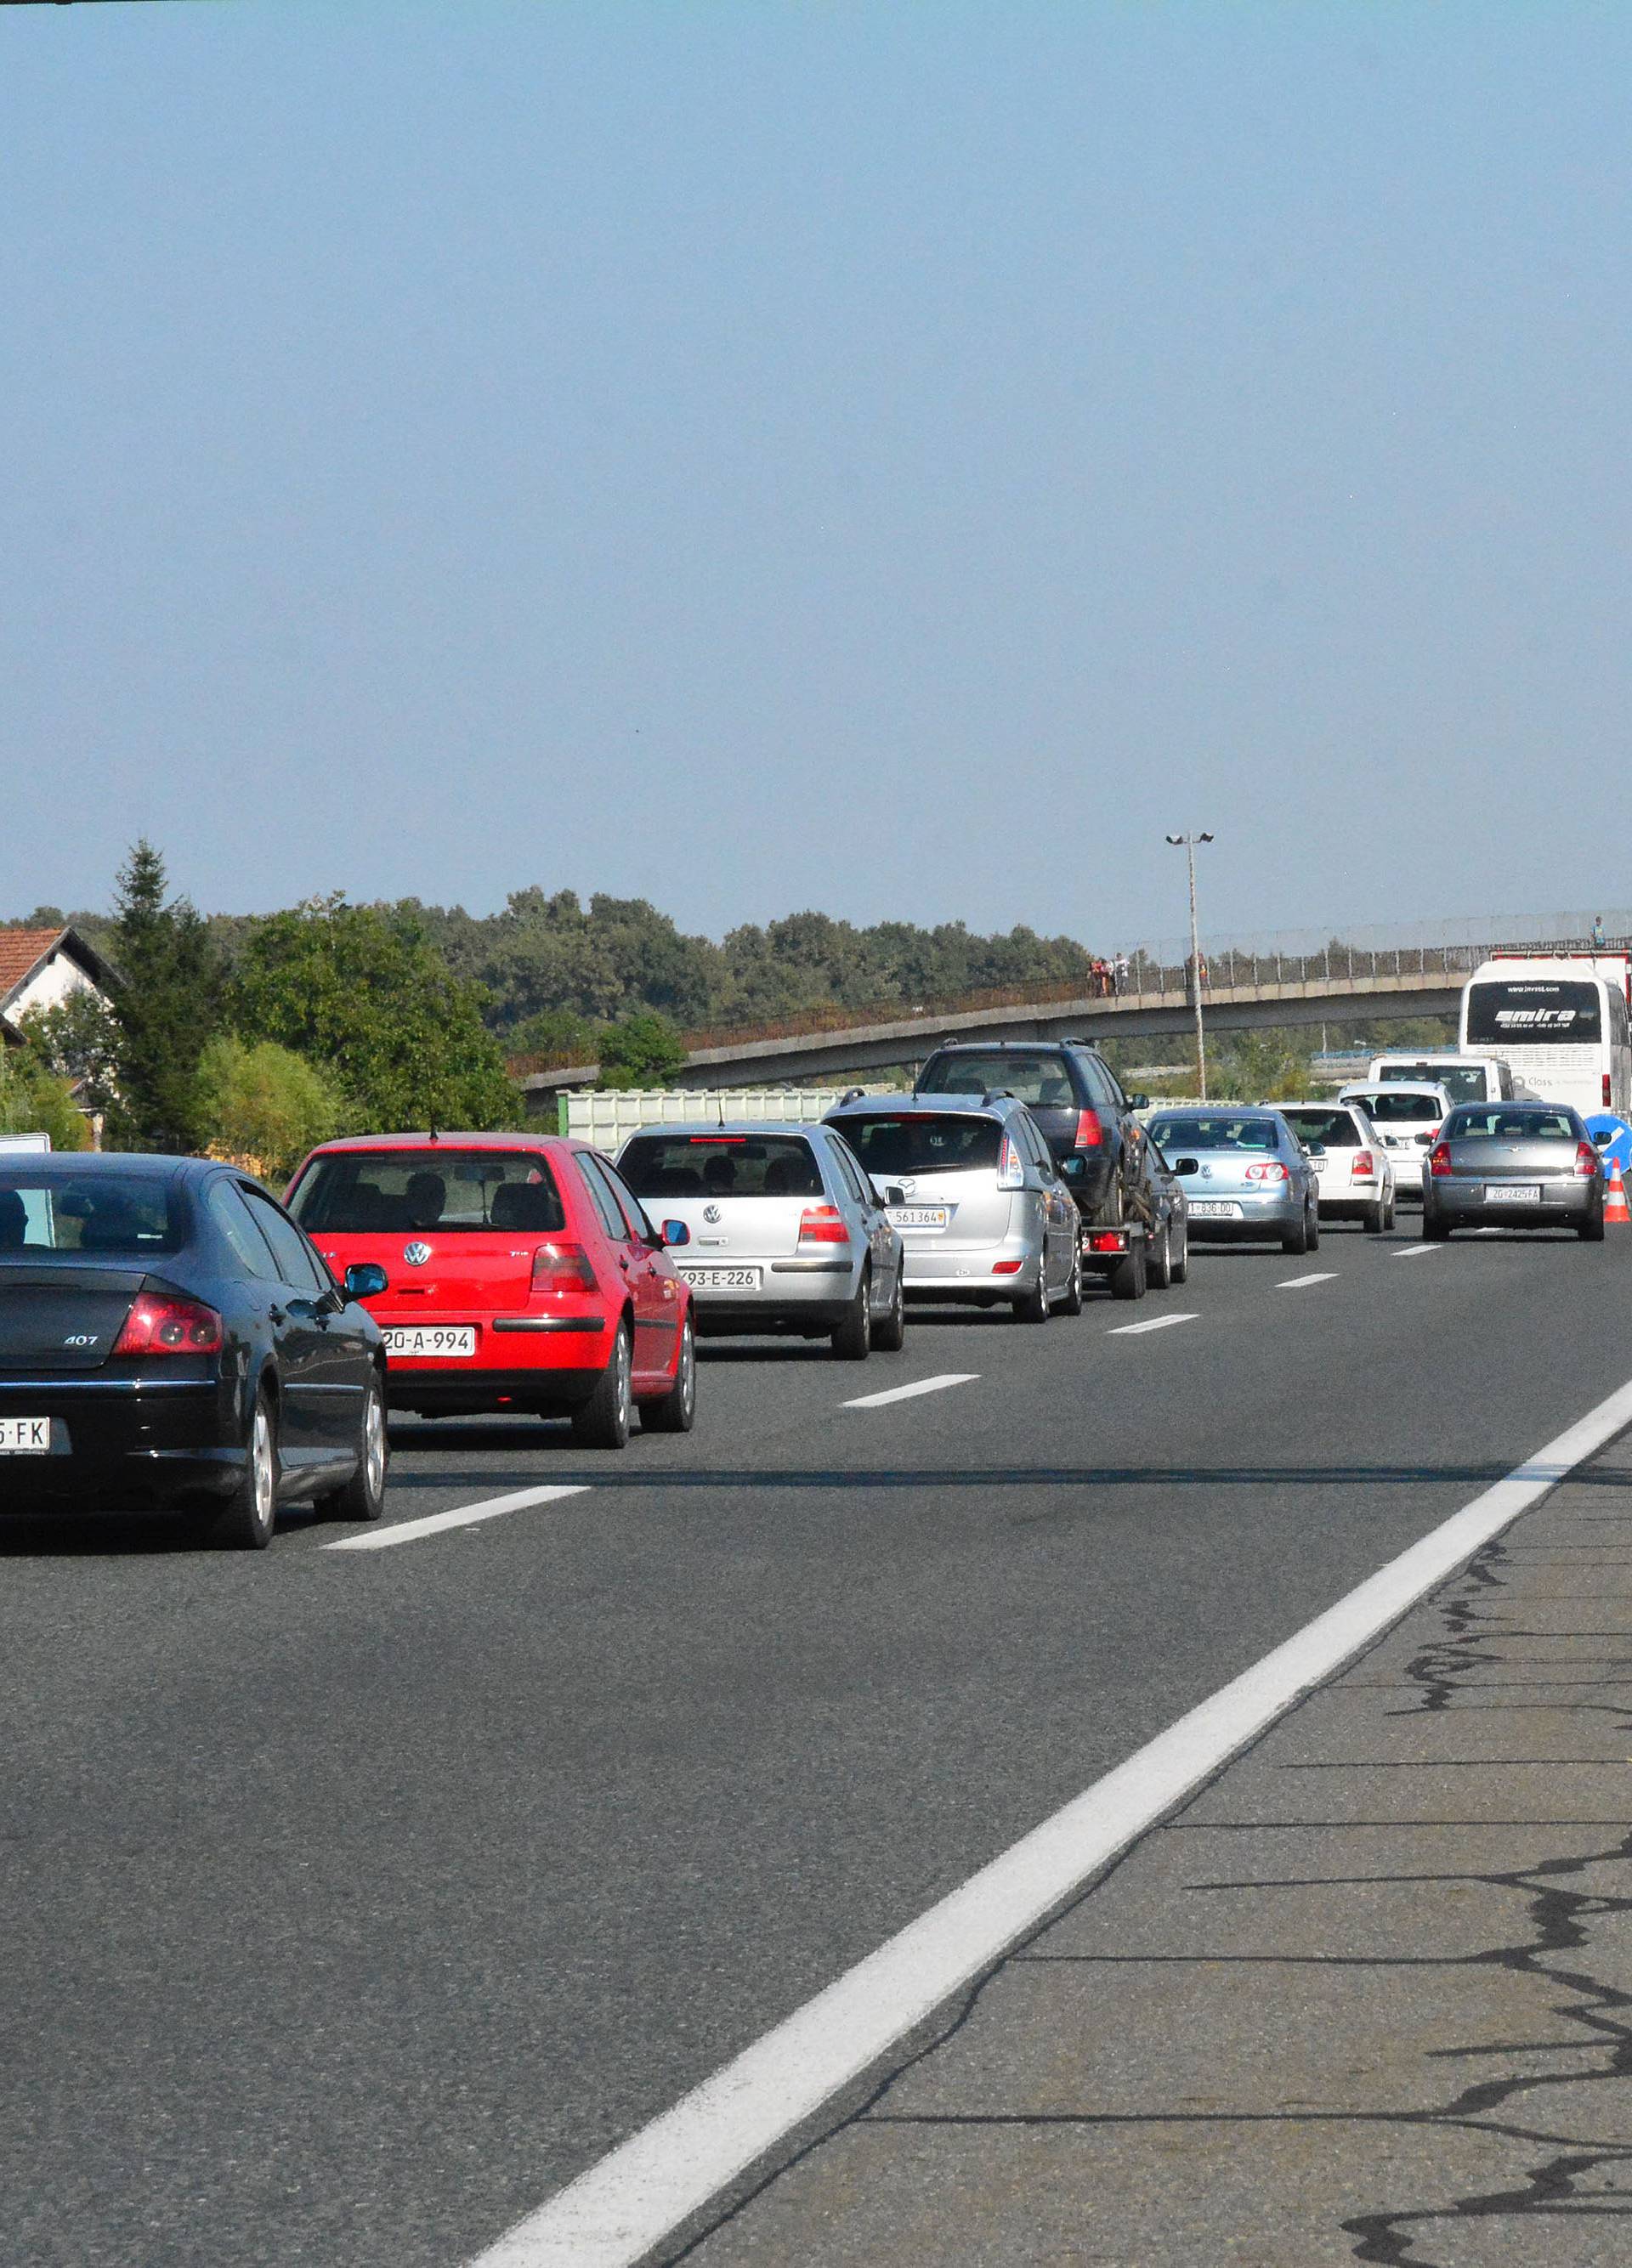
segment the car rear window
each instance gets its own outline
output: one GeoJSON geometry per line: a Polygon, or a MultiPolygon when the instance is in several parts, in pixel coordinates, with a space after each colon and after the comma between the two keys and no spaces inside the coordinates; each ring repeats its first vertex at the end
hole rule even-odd
{"type": "Polygon", "coordinates": [[[644,1200],[692,1197],[753,1198],[783,1197],[820,1197],[823,1191],[819,1168],[809,1143],[798,1136],[700,1132],[694,1134],[633,1137],[619,1156],[618,1169],[636,1196],[644,1200]]]}
{"type": "Polygon", "coordinates": [[[84,1174],[38,1165],[0,1167],[0,1256],[11,1253],[128,1258],[175,1253],[185,1241],[186,1226],[179,1200],[171,1184],[151,1174],[84,1174]]]}
{"type": "Polygon", "coordinates": [[[1401,1088],[1357,1094],[1354,1098],[1377,1125],[1409,1123],[1415,1125],[1434,1122],[1443,1115],[1443,1106],[1437,1095],[1431,1091],[1401,1088]]]}
{"type": "Polygon", "coordinates": [[[1443,1129],[1445,1139],[1554,1140],[1577,1143],[1585,1138],[1568,1113],[1557,1109],[1518,1110],[1509,1105],[1495,1104],[1479,1108],[1463,1107],[1452,1114],[1443,1129]]]}
{"type": "Polygon", "coordinates": [[[1328,1148],[1358,1148],[1362,1137],[1355,1119],[1347,1110],[1285,1108],[1281,1114],[1303,1144],[1318,1143],[1328,1148]]]}
{"type": "Polygon", "coordinates": [[[1159,1148],[1169,1154],[1215,1150],[1276,1151],[1280,1145],[1278,1128],[1274,1121],[1264,1118],[1219,1114],[1196,1116],[1158,1118],[1152,1123],[1150,1131],[1159,1148]]]}
{"type": "Polygon", "coordinates": [[[1444,1086],[1453,1101],[1469,1101],[1485,1098],[1488,1084],[1485,1066],[1422,1062],[1413,1065],[1385,1066],[1376,1074],[1382,1082],[1398,1083],[1409,1079],[1420,1081],[1426,1079],[1444,1086]]]}
{"type": "Polygon", "coordinates": [[[919,1093],[984,1095],[993,1091],[1007,1091],[1028,1105],[1039,1108],[1074,1108],[1076,1100],[1067,1063],[1056,1051],[1039,1051],[1035,1053],[945,1054],[931,1057],[916,1083],[919,1093]]]}
{"type": "Polygon", "coordinates": [[[896,1115],[848,1118],[840,1123],[842,1133],[870,1175],[969,1171],[997,1167],[1002,1131],[997,1120],[972,1114],[905,1112],[896,1115]]]}
{"type": "Polygon", "coordinates": [[[565,1226],[560,1195],[547,1159],[536,1152],[460,1149],[439,1145],[433,1150],[420,1148],[330,1153],[315,1158],[290,1197],[288,1208],[308,1234],[360,1233],[525,1231],[552,1233],[565,1226]]]}

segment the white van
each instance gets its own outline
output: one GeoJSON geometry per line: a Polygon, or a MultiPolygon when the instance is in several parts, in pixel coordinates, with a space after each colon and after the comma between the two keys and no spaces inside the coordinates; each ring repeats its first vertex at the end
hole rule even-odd
{"type": "Polygon", "coordinates": [[[1377,1083],[1436,1084],[1444,1086],[1453,1102],[1495,1101],[1525,1098],[1527,1090],[1515,1078],[1509,1062],[1495,1055],[1422,1049],[1376,1054],[1370,1062],[1367,1079],[1377,1083]]]}
{"type": "Polygon", "coordinates": [[[1607,1109],[1624,1116],[1632,1108],[1632,1028],[1627,1003],[1632,960],[1623,952],[1559,955],[1501,954],[1481,964],[1463,990],[1459,1030],[1462,1049],[1477,1050],[1496,1045],[1517,1076],[1543,1101],[1570,1105],[1584,1116],[1607,1109]]]}
{"type": "Polygon", "coordinates": [[[1398,1193],[1421,1196],[1424,1160],[1453,1103],[1445,1087],[1439,1083],[1355,1082],[1342,1088],[1338,1101],[1358,1105],[1372,1123],[1387,1152],[1398,1193]]]}

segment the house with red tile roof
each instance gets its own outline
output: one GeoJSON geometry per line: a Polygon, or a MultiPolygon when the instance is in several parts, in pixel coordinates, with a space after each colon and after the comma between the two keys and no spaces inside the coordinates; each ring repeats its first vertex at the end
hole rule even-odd
{"type": "Polygon", "coordinates": [[[78,990],[88,990],[107,1000],[112,989],[108,966],[70,925],[48,929],[0,927],[0,1023],[16,1029],[28,1012],[56,1006],[78,990]]]}

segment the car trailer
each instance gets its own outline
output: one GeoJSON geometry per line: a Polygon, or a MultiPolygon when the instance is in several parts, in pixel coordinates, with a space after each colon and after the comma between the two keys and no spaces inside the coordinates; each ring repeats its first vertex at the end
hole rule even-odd
{"type": "Polygon", "coordinates": [[[1149,1232],[1145,1222],[1134,1221],[1115,1226],[1097,1226],[1083,1221],[1081,1231],[1082,1262],[1084,1273],[1104,1280],[1112,1298],[1134,1301],[1144,1296],[1148,1286],[1149,1232]]]}

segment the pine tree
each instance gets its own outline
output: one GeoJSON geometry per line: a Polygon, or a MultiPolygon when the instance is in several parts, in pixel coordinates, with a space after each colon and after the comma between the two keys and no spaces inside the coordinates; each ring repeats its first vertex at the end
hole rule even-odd
{"type": "Polygon", "coordinates": [[[200,1056],[218,1022],[222,974],[218,954],[203,919],[186,897],[169,898],[163,856],[144,839],[137,843],[118,878],[112,954],[116,973],[113,1006],[116,1023],[114,1106],[108,1132],[112,1146],[185,1153],[201,1148],[207,1131],[198,1073],[200,1056]]]}

